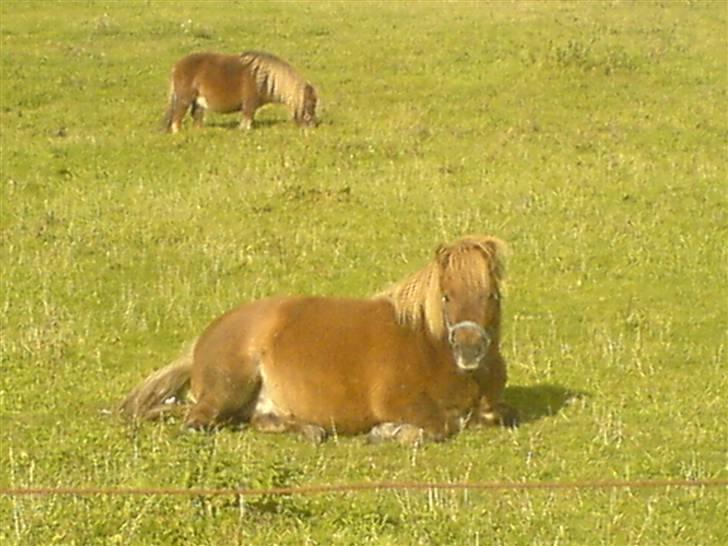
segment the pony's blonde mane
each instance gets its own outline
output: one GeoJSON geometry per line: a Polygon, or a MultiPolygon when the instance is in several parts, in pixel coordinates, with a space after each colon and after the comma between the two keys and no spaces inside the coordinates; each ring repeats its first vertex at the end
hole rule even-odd
{"type": "Polygon", "coordinates": [[[248,66],[254,76],[259,93],[269,101],[288,105],[296,117],[300,116],[303,112],[306,86],[311,84],[302,77],[295,68],[285,61],[269,53],[257,51],[247,51],[240,54],[241,63],[248,66]]]}
{"type": "Polygon", "coordinates": [[[436,338],[442,338],[447,331],[444,323],[440,285],[440,272],[443,267],[456,272],[465,284],[479,289],[485,285],[497,291],[505,275],[504,263],[505,243],[497,238],[489,236],[467,236],[448,245],[443,245],[437,251],[437,256],[425,266],[402,281],[393,285],[378,295],[389,300],[393,305],[399,323],[414,329],[423,326],[436,338]],[[485,259],[473,260],[473,251],[480,252],[485,259]]]}

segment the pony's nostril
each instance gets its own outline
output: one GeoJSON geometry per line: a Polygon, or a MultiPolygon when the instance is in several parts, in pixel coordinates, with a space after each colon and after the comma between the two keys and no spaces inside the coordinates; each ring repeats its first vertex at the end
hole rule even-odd
{"type": "Polygon", "coordinates": [[[465,358],[469,360],[477,360],[481,358],[485,353],[485,346],[480,344],[476,345],[471,345],[459,348],[460,354],[465,358]]]}

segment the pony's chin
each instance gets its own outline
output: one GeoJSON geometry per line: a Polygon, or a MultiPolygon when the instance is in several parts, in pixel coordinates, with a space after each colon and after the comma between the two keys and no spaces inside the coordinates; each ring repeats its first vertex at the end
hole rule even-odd
{"type": "Polygon", "coordinates": [[[479,368],[481,364],[481,358],[476,359],[472,360],[465,360],[462,356],[456,357],[456,362],[457,368],[461,371],[466,372],[470,372],[475,370],[479,368]]]}

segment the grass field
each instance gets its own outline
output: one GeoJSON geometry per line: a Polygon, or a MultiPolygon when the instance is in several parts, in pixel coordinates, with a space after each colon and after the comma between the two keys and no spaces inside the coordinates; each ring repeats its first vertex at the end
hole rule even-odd
{"type": "MultiPolygon", "coordinates": [[[[387,481],[541,481],[728,478],[728,210],[726,197],[728,5],[724,2],[578,2],[406,3],[110,2],[6,2],[0,3],[1,258],[0,315],[0,487],[260,487],[387,481]],[[133,427],[106,413],[144,376],[173,358],[212,318],[240,302],[282,292],[367,296],[428,261],[436,245],[469,232],[495,234],[510,243],[503,349],[511,370],[507,397],[525,420],[518,430],[471,429],[447,442],[411,449],[396,445],[368,445],[360,438],[338,438],[317,447],[291,436],[225,430],[209,435],[186,434],[178,421],[133,427]],[[178,57],[196,50],[236,51],[264,48],[289,60],[318,86],[323,102],[321,127],[305,132],[287,122],[284,108],[260,111],[258,128],[247,133],[236,130],[237,116],[209,116],[207,128],[170,135],[160,132],[170,66],[178,57]]],[[[717,487],[513,492],[382,492],[254,498],[0,496],[0,543],[24,545],[281,544],[728,545],[728,489],[717,487]]]]}

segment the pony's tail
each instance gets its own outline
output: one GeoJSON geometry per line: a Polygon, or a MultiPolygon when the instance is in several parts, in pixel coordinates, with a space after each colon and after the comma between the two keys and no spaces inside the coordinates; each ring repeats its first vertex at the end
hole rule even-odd
{"type": "Polygon", "coordinates": [[[192,343],[184,353],[174,361],[165,367],[153,373],[133,389],[119,406],[118,411],[127,418],[138,420],[158,418],[166,410],[171,408],[170,402],[179,402],[189,387],[193,360],[194,343],[192,343]]]}

